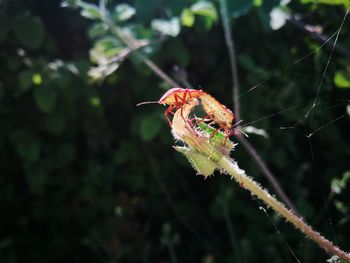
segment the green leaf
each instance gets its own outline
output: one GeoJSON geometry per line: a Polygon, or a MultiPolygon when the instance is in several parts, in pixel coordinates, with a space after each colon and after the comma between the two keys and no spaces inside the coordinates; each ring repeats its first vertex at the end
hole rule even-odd
{"type": "Polygon", "coordinates": [[[270,13],[270,26],[273,30],[277,30],[284,26],[287,20],[288,16],[286,12],[281,8],[279,7],[275,7],[277,8],[272,9],[270,13]]]}
{"type": "Polygon", "coordinates": [[[41,74],[37,73],[35,73],[34,75],[33,73],[32,79],[32,83],[36,85],[41,85],[42,83],[42,78],[41,74]]]}
{"type": "Polygon", "coordinates": [[[56,102],[56,93],[51,87],[45,86],[41,86],[34,89],[34,90],[33,96],[34,94],[34,99],[38,107],[42,112],[47,113],[51,113],[53,110],[55,106],[56,102]]]}
{"type": "Polygon", "coordinates": [[[301,3],[304,4],[318,4],[335,5],[344,5],[346,8],[350,6],[350,1],[348,0],[301,0],[301,3]]]}
{"type": "Polygon", "coordinates": [[[44,40],[45,36],[45,29],[43,25],[41,20],[37,17],[29,16],[22,16],[17,19],[17,20],[14,27],[14,33],[16,37],[23,46],[30,49],[35,49],[33,50],[40,48],[44,40]]]}
{"type": "Polygon", "coordinates": [[[263,0],[254,0],[253,3],[254,6],[258,7],[262,6],[263,2],[263,0]]]}
{"type": "Polygon", "coordinates": [[[186,9],[183,10],[181,16],[181,24],[184,26],[188,27],[192,27],[194,23],[195,19],[195,17],[192,11],[191,10],[186,8],[186,9]]]}
{"type": "Polygon", "coordinates": [[[180,22],[179,18],[175,17],[174,17],[169,20],[155,19],[151,22],[151,24],[152,28],[157,31],[165,35],[170,35],[168,36],[176,37],[180,32],[180,22]]]}
{"type": "Polygon", "coordinates": [[[186,147],[182,147],[176,146],[174,148],[185,156],[191,164],[194,169],[196,170],[197,174],[204,176],[205,178],[213,174],[216,168],[217,169],[218,168],[215,162],[214,162],[204,155],[186,147]]]}
{"type": "Polygon", "coordinates": [[[120,41],[113,37],[107,36],[97,41],[94,46],[94,48],[91,52],[93,58],[95,54],[97,56],[111,57],[116,55],[125,48],[121,43],[120,41]]]}
{"type": "Polygon", "coordinates": [[[342,178],[334,178],[331,183],[331,187],[332,191],[338,194],[339,194],[343,191],[342,190],[346,189],[346,186],[347,184],[350,180],[350,171],[348,171],[343,174],[342,178]]]}
{"type": "Polygon", "coordinates": [[[130,19],[136,12],[135,8],[125,3],[124,3],[116,6],[116,12],[114,16],[117,21],[124,21],[130,19]]]}
{"type": "Polygon", "coordinates": [[[350,88],[350,80],[346,73],[342,71],[337,71],[334,77],[334,84],[339,88],[350,88]]]}
{"type": "Polygon", "coordinates": [[[81,15],[87,18],[92,19],[99,19],[101,18],[101,14],[99,9],[96,5],[90,4],[83,2],[79,2],[78,5],[82,8],[81,13],[81,15]]]}
{"type": "Polygon", "coordinates": [[[140,134],[143,140],[148,141],[149,141],[156,137],[159,133],[161,126],[161,122],[157,115],[150,115],[146,117],[141,121],[140,132],[140,134]]]}
{"type": "Polygon", "coordinates": [[[106,24],[102,23],[95,23],[89,28],[88,32],[88,36],[92,39],[93,39],[104,36],[107,34],[108,26],[106,24]]]}
{"type": "Polygon", "coordinates": [[[194,14],[199,15],[210,18],[211,20],[216,21],[218,18],[217,12],[212,2],[206,1],[199,1],[191,6],[191,10],[193,13],[194,14]]]}

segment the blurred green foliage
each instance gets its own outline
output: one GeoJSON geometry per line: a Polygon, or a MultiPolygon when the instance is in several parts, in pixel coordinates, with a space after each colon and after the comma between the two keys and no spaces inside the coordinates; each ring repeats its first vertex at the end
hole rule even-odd
{"type": "MultiPolygon", "coordinates": [[[[217,175],[206,180],[196,175],[186,160],[172,149],[173,141],[160,105],[134,106],[139,102],[158,99],[169,87],[147,68],[135,51],[129,49],[102,20],[104,14],[95,1],[84,2],[77,0],[61,1],[18,0],[0,2],[0,198],[1,205],[0,230],[0,262],[268,262],[294,262],[289,246],[302,262],[320,262],[326,260],[326,255],[273,213],[269,213],[269,218],[259,209],[261,205],[226,177],[217,175]]],[[[288,22],[278,30],[272,30],[270,14],[276,7],[287,14],[298,14],[305,23],[322,27],[323,34],[331,36],[339,27],[349,1],[293,1],[286,5],[277,0],[241,1],[227,1],[232,20],[241,85],[242,120],[268,133],[269,139],[252,134],[249,139],[256,147],[296,206],[300,214],[318,230],[345,249],[349,250],[349,194],[348,188],[350,149],[349,139],[349,116],[345,115],[350,93],[349,60],[335,52],[316,101],[316,106],[308,118],[303,117],[313,103],[330,51],[324,47],[287,70],[282,70],[321,45],[288,22]],[[307,134],[327,125],[307,139],[307,134]]],[[[110,1],[108,7],[113,23],[138,40],[139,50],[181,83],[184,77],[195,87],[201,87],[232,108],[230,68],[217,1],[174,0],[166,1],[154,0],[110,1]]],[[[238,145],[233,155],[241,167],[271,190],[250,156],[238,145]]],[[[349,24],[347,20],[339,36],[339,43],[350,50],[349,24]]]]}

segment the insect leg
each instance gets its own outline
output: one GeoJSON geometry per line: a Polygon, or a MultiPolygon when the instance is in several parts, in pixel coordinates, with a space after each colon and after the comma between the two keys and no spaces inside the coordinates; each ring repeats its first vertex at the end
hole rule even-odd
{"type": "Polygon", "coordinates": [[[220,127],[218,128],[212,132],[212,135],[211,133],[210,138],[213,138],[216,133],[222,128],[220,127]]]}
{"type": "Polygon", "coordinates": [[[165,112],[164,111],[164,115],[166,119],[167,120],[170,127],[172,127],[172,124],[168,116],[169,113],[173,113],[172,111],[174,108],[174,106],[169,106],[165,112]]]}
{"type": "Polygon", "coordinates": [[[235,129],[230,130],[229,128],[229,130],[225,130],[225,134],[224,145],[226,144],[227,139],[233,135],[237,135],[237,133],[235,129]]]}
{"type": "Polygon", "coordinates": [[[184,121],[186,121],[184,117],[183,116],[183,110],[182,106],[187,102],[185,100],[186,96],[186,92],[185,90],[184,95],[185,96],[181,97],[177,94],[174,94],[174,97],[177,109],[178,108],[180,108],[181,117],[182,117],[184,121]]]}

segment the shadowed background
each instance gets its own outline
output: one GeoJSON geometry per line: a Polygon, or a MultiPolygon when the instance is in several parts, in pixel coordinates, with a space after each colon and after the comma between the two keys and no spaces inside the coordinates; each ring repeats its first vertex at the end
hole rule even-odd
{"type": "MultiPolygon", "coordinates": [[[[291,249],[302,262],[324,262],[329,256],[268,209],[269,218],[260,208],[261,204],[227,177],[219,174],[205,180],[193,170],[187,160],[171,147],[174,143],[169,127],[162,114],[165,108],[160,105],[134,106],[139,102],[159,99],[170,85],[163,81],[146,66],[134,51],[123,56],[127,49],[120,39],[100,22],[100,16],[92,6],[74,0],[63,2],[56,0],[1,0],[0,8],[0,262],[7,262],[225,262],[295,262],[291,249]],[[114,64],[104,62],[115,59],[114,64]]],[[[349,21],[345,22],[318,95],[317,90],[333,45],[317,48],[338,30],[348,6],[348,1],[313,1],[301,0],[286,4],[277,0],[227,1],[227,13],[234,40],[240,86],[240,113],[242,121],[266,133],[268,137],[251,133],[247,139],[256,149],[299,213],[317,230],[344,249],[349,250],[349,192],[346,183],[350,177],[349,116],[346,112],[350,91],[350,48],[349,21]],[[294,66],[283,70],[311,51],[315,52],[294,66]],[[317,103],[308,117],[304,117],[316,98],[317,103]]],[[[231,69],[222,21],[222,5],[225,1],[159,0],[109,1],[107,6],[113,22],[136,39],[145,41],[139,51],[152,60],[173,79],[185,87],[187,81],[195,88],[202,88],[233,110],[231,69]]],[[[239,143],[232,154],[241,168],[272,192],[276,193],[252,157],[239,143]]]]}

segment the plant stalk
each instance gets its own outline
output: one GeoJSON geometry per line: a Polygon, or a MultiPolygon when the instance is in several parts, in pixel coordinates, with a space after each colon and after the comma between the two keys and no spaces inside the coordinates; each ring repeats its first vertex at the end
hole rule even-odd
{"type": "Polygon", "coordinates": [[[272,196],[257,183],[247,176],[244,171],[239,168],[237,164],[232,161],[229,157],[223,156],[218,162],[218,166],[223,169],[232,177],[244,188],[248,190],[262,200],[269,206],[297,228],[315,242],[327,252],[332,255],[336,255],[347,262],[350,262],[350,255],[337,247],[330,241],[328,240],[319,233],[315,231],[300,218],[294,214],[292,210],[288,210],[282,203],[272,196]]]}

